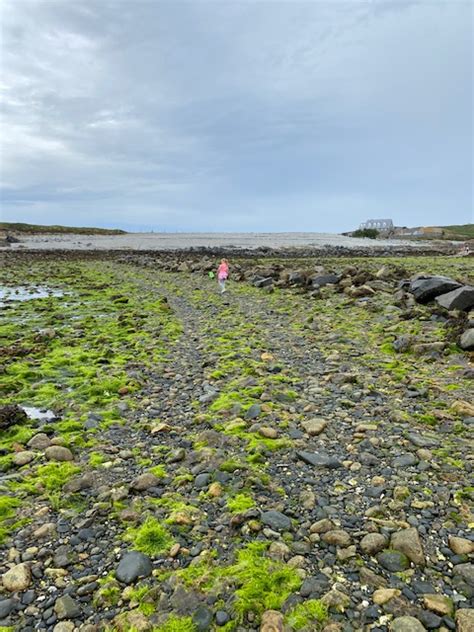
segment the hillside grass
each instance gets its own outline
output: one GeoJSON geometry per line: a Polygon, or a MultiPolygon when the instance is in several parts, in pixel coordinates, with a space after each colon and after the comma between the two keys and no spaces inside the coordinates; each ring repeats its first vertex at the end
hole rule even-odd
{"type": "Polygon", "coordinates": [[[85,227],[73,227],[57,225],[39,225],[24,223],[20,223],[0,222],[0,230],[3,230],[11,232],[34,234],[74,234],[97,235],[105,234],[106,235],[113,235],[126,234],[126,231],[118,229],[112,229],[85,227]]]}

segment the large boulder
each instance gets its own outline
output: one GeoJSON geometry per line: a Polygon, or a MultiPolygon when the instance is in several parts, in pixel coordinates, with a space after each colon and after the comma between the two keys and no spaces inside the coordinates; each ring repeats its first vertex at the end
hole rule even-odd
{"type": "Polygon", "coordinates": [[[427,303],[438,296],[455,290],[461,287],[461,284],[447,277],[441,276],[431,276],[429,277],[421,277],[417,278],[410,283],[409,290],[414,296],[415,300],[420,303],[427,303]]]}
{"type": "Polygon", "coordinates": [[[310,279],[310,285],[313,287],[321,287],[330,284],[337,284],[340,280],[340,276],[335,274],[324,274],[315,276],[310,279]]]}
{"type": "Polygon", "coordinates": [[[460,338],[459,345],[462,349],[466,350],[470,350],[474,349],[474,328],[470,328],[463,333],[460,338]]]}
{"type": "Polygon", "coordinates": [[[459,288],[438,296],[435,299],[438,304],[449,310],[457,309],[460,310],[468,310],[474,306],[474,286],[464,286],[459,288]]]}

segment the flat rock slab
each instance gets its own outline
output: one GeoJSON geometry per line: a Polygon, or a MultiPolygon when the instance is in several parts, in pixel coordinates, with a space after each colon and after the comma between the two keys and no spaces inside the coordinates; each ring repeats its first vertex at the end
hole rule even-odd
{"type": "Polygon", "coordinates": [[[425,435],[421,435],[410,431],[407,435],[408,440],[417,447],[422,448],[426,448],[435,447],[439,445],[439,441],[433,438],[429,437],[425,435]]]}
{"type": "Polygon", "coordinates": [[[474,305],[474,286],[464,286],[436,297],[436,302],[441,306],[449,310],[457,309],[460,310],[470,310],[474,305]]]}
{"type": "Polygon", "coordinates": [[[261,519],[264,524],[275,530],[280,531],[287,530],[291,528],[291,519],[284,514],[278,511],[274,510],[270,510],[262,514],[261,519]]]}
{"type": "Polygon", "coordinates": [[[331,457],[327,454],[323,452],[318,452],[298,451],[296,454],[298,458],[306,463],[315,467],[324,467],[330,469],[334,469],[342,467],[342,463],[337,459],[335,457],[331,457]]]}
{"type": "Polygon", "coordinates": [[[441,276],[433,276],[426,278],[420,278],[411,282],[409,290],[414,296],[417,302],[422,303],[427,303],[438,296],[455,290],[461,287],[461,284],[447,277],[441,276]]]}

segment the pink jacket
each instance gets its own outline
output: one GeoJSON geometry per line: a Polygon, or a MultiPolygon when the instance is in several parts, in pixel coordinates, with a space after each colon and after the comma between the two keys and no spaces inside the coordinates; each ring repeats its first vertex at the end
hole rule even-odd
{"type": "Polygon", "coordinates": [[[223,280],[227,279],[229,273],[229,269],[227,264],[225,263],[221,263],[218,268],[217,273],[218,278],[219,280],[223,280]]]}

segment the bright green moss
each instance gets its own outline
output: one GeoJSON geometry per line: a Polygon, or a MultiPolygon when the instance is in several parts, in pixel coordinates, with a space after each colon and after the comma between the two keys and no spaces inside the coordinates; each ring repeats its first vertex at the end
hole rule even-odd
{"type": "Polygon", "coordinates": [[[309,600],[297,605],[285,617],[285,622],[292,627],[293,630],[297,631],[307,627],[315,632],[322,628],[322,624],[327,621],[328,615],[327,607],[318,600],[309,600]]]}
{"type": "Polygon", "coordinates": [[[235,514],[244,512],[251,508],[255,506],[255,502],[252,497],[244,493],[240,493],[227,500],[227,506],[231,513],[235,514]]]}
{"type": "Polygon", "coordinates": [[[196,627],[193,622],[191,617],[180,617],[172,615],[168,619],[164,624],[160,626],[153,629],[153,632],[196,632],[196,627]]]}
{"type": "Polygon", "coordinates": [[[167,551],[173,543],[173,539],[171,535],[165,527],[153,517],[149,517],[139,528],[129,528],[126,533],[125,538],[130,541],[135,549],[153,557],[161,554],[167,551]]]}

